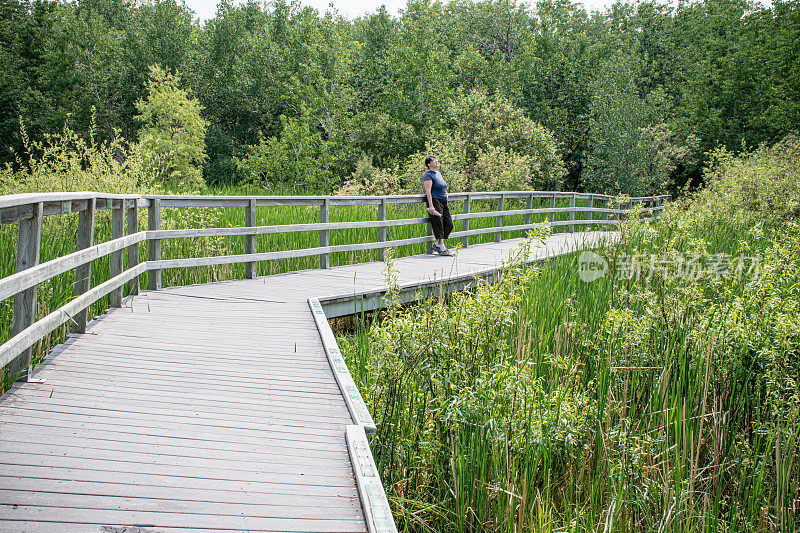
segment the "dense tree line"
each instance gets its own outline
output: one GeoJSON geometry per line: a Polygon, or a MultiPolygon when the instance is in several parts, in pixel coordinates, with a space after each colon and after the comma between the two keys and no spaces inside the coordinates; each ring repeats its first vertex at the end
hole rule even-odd
{"type": "Polygon", "coordinates": [[[137,143],[142,132],[141,107],[147,98],[153,66],[178,78],[181,89],[198,101],[205,124],[206,157],[200,157],[206,182],[236,182],[243,179],[288,180],[308,186],[336,186],[353,173],[360,158],[401,177],[413,153],[459,145],[465,175],[493,162],[534,173],[548,144],[529,141],[544,135],[533,126],[552,132],[563,171],[541,170],[541,183],[573,190],[640,192],[671,190],[698,180],[706,151],[721,145],[733,150],[774,143],[800,127],[800,2],[777,0],[768,9],[744,0],[704,0],[672,8],[653,2],[614,5],[607,11],[590,13],[567,0],[542,0],[532,7],[514,0],[454,0],[448,3],[411,0],[397,18],[382,9],[353,21],[282,0],[265,5],[252,1],[239,5],[221,0],[215,17],[200,26],[184,2],[115,0],[0,0],[0,162],[15,165],[25,158],[24,137],[40,139],[68,125],[78,132],[137,143]],[[469,156],[469,117],[492,122],[484,110],[490,108],[527,126],[469,156]]]}

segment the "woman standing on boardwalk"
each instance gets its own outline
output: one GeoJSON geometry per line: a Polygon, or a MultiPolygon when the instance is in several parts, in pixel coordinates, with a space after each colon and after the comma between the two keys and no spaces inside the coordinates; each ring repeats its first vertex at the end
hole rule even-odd
{"type": "Polygon", "coordinates": [[[447,185],[438,169],[439,165],[437,159],[433,156],[428,156],[425,160],[425,164],[428,169],[423,178],[423,184],[425,189],[427,209],[434,234],[437,241],[434,245],[434,249],[442,256],[453,256],[447,248],[444,242],[449,236],[453,228],[453,224],[447,201],[447,185]]]}

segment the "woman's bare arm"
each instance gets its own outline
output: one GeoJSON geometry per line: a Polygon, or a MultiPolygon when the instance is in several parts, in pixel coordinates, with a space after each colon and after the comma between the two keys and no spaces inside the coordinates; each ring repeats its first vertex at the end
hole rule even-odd
{"type": "Polygon", "coordinates": [[[426,180],[422,183],[424,184],[425,191],[428,201],[428,210],[427,208],[428,213],[433,214],[435,213],[435,209],[432,198],[431,193],[433,182],[432,180],[426,180]]]}

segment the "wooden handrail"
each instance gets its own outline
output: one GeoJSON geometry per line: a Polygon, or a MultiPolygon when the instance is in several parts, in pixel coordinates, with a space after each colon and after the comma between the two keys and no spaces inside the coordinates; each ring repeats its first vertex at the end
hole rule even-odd
{"type": "Polygon", "coordinates": [[[43,207],[41,215],[48,216],[82,212],[88,208],[88,200],[95,200],[95,209],[109,209],[120,206],[124,202],[131,204],[135,202],[136,207],[147,207],[150,201],[139,195],[120,195],[90,192],[80,192],[78,193],[31,193],[0,196],[0,224],[6,224],[30,219],[35,216],[34,210],[36,205],[41,203],[43,207]]]}
{"type": "Polygon", "coordinates": [[[32,346],[39,340],[54,330],[62,324],[73,321],[75,316],[94,302],[126,283],[131,279],[144,273],[148,267],[147,263],[141,263],[136,266],[92,289],[85,292],[68,303],[32,324],[0,346],[0,366],[4,366],[12,362],[18,355],[32,346]]]}
{"type": "MultiPolygon", "coordinates": [[[[91,192],[66,192],[0,196],[0,223],[20,222],[17,272],[0,280],[0,300],[14,296],[14,322],[11,339],[0,346],[0,367],[12,363],[11,369],[26,369],[30,362],[30,347],[65,322],[72,322],[73,331],[81,332],[86,324],[86,308],[103,297],[110,294],[110,306],[120,306],[123,285],[129,284],[129,293],[138,294],[138,276],[149,272],[150,289],[159,289],[162,269],[246,263],[246,277],[254,277],[257,261],[319,256],[321,269],[327,267],[330,254],[378,249],[382,260],[386,248],[434,242],[428,226],[428,235],[403,239],[387,240],[387,228],[429,223],[429,218],[387,219],[387,205],[392,204],[424,203],[422,194],[360,197],[330,196],[196,196],[111,194],[91,192]],[[245,227],[161,229],[161,213],[164,208],[187,208],[240,207],[245,209],[245,227]],[[78,251],[38,265],[42,217],[70,213],[80,213],[78,251]],[[220,256],[165,259],[161,257],[161,240],[218,236],[245,236],[245,253],[220,256]],[[75,298],[43,318],[35,320],[35,301],[38,285],[74,269],[76,273],[75,298]],[[256,207],[306,206],[320,208],[320,223],[256,226],[256,207]],[[255,235],[318,231],[321,245],[311,248],[257,252],[255,235]],[[378,207],[378,219],[352,222],[329,222],[332,206],[374,205],[378,207]],[[330,231],[345,229],[379,229],[377,242],[330,245],[330,231]],[[97,209],[112,209],[114,239],[100,244],[92,244],[93,227],[97,209]],[[107,256],[112,257],[111,278],[95,288],[89,286],[90,263],[107,256]],[[138,208],[148,208],[148,231],[138,231],[138,208]],[[148,261],[139,263],[139,245],[148,242],[148,261]],[[122,252],[128,252],[128,269],[122,272],[122,252]],[[128,235],[122,235],[126,213],[128,235]]],[[[619,225],[622,216],[631,212],[656,216],[669,196],[625,198],[624,203],[613,196],[552,191],[494,191],[449,194],[449,201],[464,201],[464,213],[451,216],[454,221],[462,220],[462,231],[451,233],[450,238],[461,238],[466,247],[470,236],[494,234],[499,241],[504,233],[529,230],[546,226],[569,226],[570,231],[585,225],[612,227],[619,225]],[[486,228],[470,228],[469,221],[479,218],[493,218],[495,224],[486,228]],[[477,201],[496,201],[496,209],[476,212],[472,204],[477,201]],[[508,199],[526,199],[526,209],[503,209],[508,199]],[[503,216],[525,216],[525,224],[503,225],[503,216]],[[549,200],[549,207],[532,208],[535,198],[549,200]],[[548,215],[548,222],[530,222],[533,214],[548,215]],[[568,199],[571,207],[556,207],[558,199],[568,199]],[[569,220],[555,221],[555,214],[569,214],[569,220]],[[575,206],[575,199],[586,199],[587,207],[575,206]],[[588,219],[576,219],[575,213],[588,213],[588,219]],[[595,212],[604,218],[594,218],[595,212]],[[604,207],[595,207],[601,201],[604,207]]]]}
{"type": "MultiPolygon", "coordinates": [[[[331,206],[397,204],[425,202],[425,198],[423,194],[375,196],[204,196],[112,194],[87,191],[85,192],[31,193],[0,196],[0,224],[4,224],[32,218],[34,205],[44,203],[43,216],[47,216],[85,211],[88,199],[96,199],[96,209],[110,209],[120,201],[136,201],[136,207],[145,208],[149,207],[154,199],[162,200],[162,207],[246,207],[254,198],[258,207],[303,206],[320,206],[326,199],[331,206]]],[[[469,197],[472,201],[506,199],[539,198],[564,198],[614,200],[615,196],[583,193],[574,193],[554,191],[490,191],[488,192],[469,192],[448,194],[451,201],[463,201],[469,197]]],[[[631,202],[669,200],[669,195],[627,198],[631,202]]]]}
{"type": "Polygon", "coordinates": [[[10,276],[0,279],[0,300],[7,298],[77,267],[103,257],[113,252],[118,251],[146,240],[147,232],[140,232],[92,246],[18,272],[10,276]]]}

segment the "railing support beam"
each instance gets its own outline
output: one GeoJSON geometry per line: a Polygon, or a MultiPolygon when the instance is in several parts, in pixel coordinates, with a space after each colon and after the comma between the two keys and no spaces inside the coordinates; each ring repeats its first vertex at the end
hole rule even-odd
{"type": "Polygon", "coordinates": [[[570,205],[571,211],[570,209],[569,219],[571,223],[569,226],[569,232],[574,234],[574,224],[575,216],[576,196],[574,192],[570,199],[570,205]]]}
{"type": "MultiPolygon", "coordinates": [[[[112,208],[111,212],[112,218],[112,239],[122,238],[124,234],[124,216],[125,212],[124,205],[124,200],[112,200],[112,208]]],[[[115,277],[122,273],[123,269],[123,251],[119,250],[111,254],[109,258],[109,271],[110,277],[115,277]]],[[[109,295],[109,307],[114,308],[119,308],[122,304],[123,288],[121,287],[112,291],[109,295]]]]}
{"type": "MultiPolygon", "coordinates": [[[[137,200],[125,200],[127,203],[127,231],[129,235],[139,232],[138,211],[137,200]]],[[[139,264],[139,243],[131,245],[127,250],[128,262],[128,268],[132,268],[139,264]]],[[[130,280],[128,286],[130,295],[139,295],[139,277],[137,276],[130,280]]]]}
{"type": "MultiPolygon", "coordinates": [[[[19,227],[17,244],[16,273],[38,265],[41,246],[41,233],[43,214],[43,203],[39,202],[33,206],[33,218],[19,220],[19,227]]],[[[13,315],[11,335],[13,337],[31,325],[36,320],[36,309],[38,284],[15,295],[13,305],[13,315]]],[[[20,375],[16,378],[21,381],[27,381],[32,352],[32,348],[27,348],[8,365],[8,372],[10,376],[20,375]]]]}
{"type": "MultiPolygon", "coordinates": [[[[533,194],[529,194],[526,200],[526,209],[533,209],[533,194]]],[[[525,215],[524,222],[525,225],[529,225],[531,222],[531,214],[529,213],[525,215]]]]}
{"type": "MultiPolygon", "coordinates": [[[[161,230],[161,199],[152,199],[148,211],[148,229],[152,231],[161,230]]],[[[148,243],[148,261],[154,261],[161,260],[162,250],[161,239],[151,239],[148,243]]],[[[153,269],[148,271],[148,286],[149,290],[161,290],[162,286],[162,273],[161,269],[153,269]]]]}
{"type": "MultiPolygon", "coordinates": [[[[76,244],[76,249],[81,250],[89,247],[93,245],[95,219],[96,199],[92,198],[88,200],[87,209],[79,213],[76,244]]],[[[73,292],[73,296],[77,297],[89,290],[91,283],[91,273],[92,261],[75,268],[75,276],[73,292]]],[[[71,324],[71,331],[74,333],[85,333],[86,329],[88,307],[76,313],[73,317],[71,324]]]]}
{"type": "MultiPolygon", "coordinates": [[[[325,223],[329,222],[330,214],[330,199],[325,198],[320,206],[320,223],[325,223]]],[[[320,230],[320,247],[328,247],[330,244],[330,230],[320,230]]],[[[329,268],[329,253],[323,253],[319,255],[320,268],[325,269],[329,268]]]]}
{"type": "MultiPolygon", "coordinates": [[[[387,201],[384,197],[378,207],[378,220],[384,223],[387,219],[387,201]]],[[[379,228],[378,233],[379,242],[386,242],[387,238],[387,228],[384,226],[379,228]]],[[[386,258],[386,248],[380,248],[378,252],[379,257],[379,261],[385,262],[386,258]]]]}
{"type": "MultiPolygon", "coordinates": [[[[593,206],[594,195],[590,195],[588,199],[587,206],[588,207],[587,214],[588,215],[587,219],[590,221],[594,220],[593,219],[593,212],[590,210],[594,207],[593,206]]],[[[589,224],[586,226],[588,230],[592,230],[592,224],[589,224]]]]}
{"type": "MultiPolygon", "coordinates": [[[[426,243],[426,254],[433,254],[433,245],[434,241],[429,239],[426,243]]],[[[429,221],[426,225],[426,235],[431,238],[434,234],[433,233],[432,225],[429,217],[429,221]]],[[[433,216],[432,214],[428,217],[433,216]]]]}
{"type": "MultiPolygon", "coordinates": [[[[466,199],[464,200],[463,209],[463,214],[469,214],[471,209],[471,196],[467,195],[466,199]]],[[[464,219],[462,222],[462,230],[465,232],[469,231],[470,227],[470,219],[464,219]]],[[[469,235],[462,236],[462,246],[465,248],[469,246],[469,235]]]]}
{"type": "MultiPolygon", "coordinates": [[[[246,206],[245,223],[247,227],[253,227],[257,225],[256,198],[251,198],[247,207],[246,206]]],[[[257,253],[256,235],[247,235],[245,238],[245,254],[252,254],[257,253]]],[[[257,269],[257,262],[247,262],[245,265],[245,275],[246,279],[253,279],[256,277],[257,269]]]]}
{"type": "MultiPolygon", "coordinates": [[[[504,203],[505,195],[501,194],[502,195],[498,198],[497,205],[497,211],[502,211],[504,207],[504,203]]],[[[501,215],[496,217],[496,227],[501,228],[503,225],[503,216],[501,215]]],[[[502,242],[502,230],[498,230],[495,235],[495,242],[502,242]]]]}

